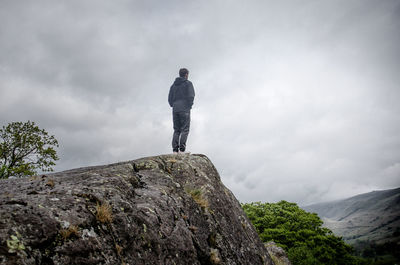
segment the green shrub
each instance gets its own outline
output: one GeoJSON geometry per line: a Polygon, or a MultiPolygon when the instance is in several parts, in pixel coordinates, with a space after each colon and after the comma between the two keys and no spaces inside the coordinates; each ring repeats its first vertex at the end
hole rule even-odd
{"type": "Polygon", "coordinates": [[[344,264],[348,265],[355,264],[360,264],[357,258],[352,255],[353,251],[352,247],[346,244],[340,237],[334,236],[330,230],[322,227],[322,221],[317,214],[307,212],[297,206],[297,204],[284,201],[276,203],[264,203],[258,202],[242,204],[244,210],[256,229],[260,237],[263,242],[273,241],[285,249],[291,262],[295,265],[332,264],[344,264]]]}

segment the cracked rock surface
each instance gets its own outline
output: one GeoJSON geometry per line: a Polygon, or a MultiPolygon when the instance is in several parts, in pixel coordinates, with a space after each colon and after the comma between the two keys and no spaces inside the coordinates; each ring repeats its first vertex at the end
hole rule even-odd
{"type": "Polygon", "coordinates": [[[108,165],[83,168],[28,178],[0,180],[0,264],[183,264],[273,264],[269,255],[235,197],[223,184],[217,171],[209,159],[203,155],[166,155],[151,157],[108,165]]]}

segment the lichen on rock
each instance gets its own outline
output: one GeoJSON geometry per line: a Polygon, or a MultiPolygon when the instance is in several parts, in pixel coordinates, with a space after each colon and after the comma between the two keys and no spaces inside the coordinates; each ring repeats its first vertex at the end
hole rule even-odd
{"type": "Polygon", "coordinates": [[[163,155],[108,165],[76,169],[32,178],[18,179],[11,179],[0,181],[0,190],[7,191],[0,194],[0,264],[256,264],[273,264],[269,255],[235,197],[223,184],[217,171],[209,159],[203,155],[163,155]]]}
{"type": "Polygon", "coordinates": [[[8,252],[11,253],[23,252],[25,250],[25,246],[24,245],[21,241],[21,237],[20,233],[16,232],[16,235],[11,235],[9,240],[8,238],[7,242],[8,252]]]}

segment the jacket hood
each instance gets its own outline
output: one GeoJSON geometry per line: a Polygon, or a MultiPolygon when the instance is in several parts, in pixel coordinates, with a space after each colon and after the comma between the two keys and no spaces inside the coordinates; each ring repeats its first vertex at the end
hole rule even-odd
{"type": "Polygon", "coordinates": [[[179,85],[185,82],[186,80],[187,82],[187,79],[183,77],[177,77],[174,82],[174,85],[179,85]]]}

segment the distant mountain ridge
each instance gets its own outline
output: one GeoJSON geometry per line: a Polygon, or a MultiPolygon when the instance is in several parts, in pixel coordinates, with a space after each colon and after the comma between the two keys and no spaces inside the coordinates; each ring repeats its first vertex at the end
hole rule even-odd
{"type": "Polygon", "coordinates": [[[324,226],[332,230],[335,235],[342,236],[345,241],[351,244],[357,244],[363,242],[371,242],[382,243],[390,241],[400,242],[400,188],[387,190],[375,191],[336,201],[315,204],[303,207],[304,210],[317,213],[324,222],[324,226]]]}

